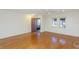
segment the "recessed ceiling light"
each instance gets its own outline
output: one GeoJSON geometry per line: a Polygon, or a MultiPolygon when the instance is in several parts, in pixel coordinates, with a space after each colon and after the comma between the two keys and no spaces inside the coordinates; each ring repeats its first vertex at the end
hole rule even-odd
{"type": "Polygon", "coordinates": [[[62,10],[63,13],[65,10],[62,10]]]}

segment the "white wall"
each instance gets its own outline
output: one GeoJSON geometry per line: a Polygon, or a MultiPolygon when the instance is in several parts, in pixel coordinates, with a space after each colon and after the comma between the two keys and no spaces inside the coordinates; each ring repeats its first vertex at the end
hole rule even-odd
{"type": "Polygon", "coordinates": [[[46,16],[47,19],[46,20],[45,31],[53,32],[57,33],[70,35],[74,36],[78,36],[79,38],[79,12],[75,11],[68,11],[64,12],[56,12],[48,13],[50,14],[46,16]],[[52,18],[54,17],[58,17],[56,18],[65,17],[66,19],[66,28],[53,27],[52,24],[52,18]]]}
{"type": "Polygon", "coordinates": [[[17,12],[15,11],[13,12],[9,10],[7,11],[3,12],[5,11],[0,11],[0,39],[3,38],[9,37],[12,36],[21,34],[31,32],[31,18],[32,14],[35,14],[36,17],[40,17],[41,19],[41,32],[46,31],[59,33],[64,34],[75,36],[78,36],[79,38],[79,12],[75,11],[74,12],[70,11],[66,12],[68,11],[64,12],[50,12],[48,15],[47,12],[45,13],[40,12],[42,13],[33,13],[35,12],[28,14],[30,13],[24,12],[19,12],[21,11],[17,12]],[[60,28],[58,27],[56,28],[52,26],[52,17],[66,17],[66,26],[65,30],[64,28],[60,28]]]}
{"type": "MultiPolygon", "coordinates": [[[[12,36],[26,33],[31,32],[31,16],[34,16],[31,14],[26,13],[28,12],[22,13],[24,12],[19,12],[13,11],[15,12],[10,11],[9,13],[9,11],[5,11],[4,13],[4,11],[0,11],[0,39],[3,38],[9,37],[12,36]]],[[[35,14],[36,17],[40,17],[41,19],[41,32],[45,30],[43,29],[44,27],[42,21],[42,14],[35,14]]]]}
{"type": "Polygon", "coordinates": [[[3,38],[15,35],[25,33],[26,31],[26,23],[24,18],[24,14],[16,13],[0,13],[0,38],[3,38]]]}

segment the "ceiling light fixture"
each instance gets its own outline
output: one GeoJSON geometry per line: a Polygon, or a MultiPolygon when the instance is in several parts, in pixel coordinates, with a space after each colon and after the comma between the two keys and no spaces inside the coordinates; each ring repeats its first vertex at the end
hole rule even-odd
{"type": "Polygon", "coordinates": [[[62,10],[63,13],[65,10],[62,10]]]}

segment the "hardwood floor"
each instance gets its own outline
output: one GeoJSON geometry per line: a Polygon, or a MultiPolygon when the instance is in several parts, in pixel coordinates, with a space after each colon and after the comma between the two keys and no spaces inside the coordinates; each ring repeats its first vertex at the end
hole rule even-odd
{"type": "Polygon", "coordinates": [[[3,49],[22,49],[26,48],[31,49],[68,49],[75,48],[79,48],[79,37],[73,37],[71,36],[58,34],[49,32],[42,32],[40,33],[34,32],[32,33],[28,33],[21,35],[7,38],[4,39],[0,39],[0,48],[3,49]]]}

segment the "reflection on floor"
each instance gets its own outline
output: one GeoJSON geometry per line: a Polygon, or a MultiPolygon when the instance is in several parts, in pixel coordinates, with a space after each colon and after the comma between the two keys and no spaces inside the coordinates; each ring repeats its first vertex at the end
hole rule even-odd
{"type": "Polygon", "coordinates": [[[34,48],[40,49],[44,49],[45,48],[50,49],[54,48],[54,49],[58,48],[59,49],[64,48],[68,49],[67,48],[71,49],[69,48],[79,48],[79,38],[78,37],[74,37],[65,35],[58,34],[49,32],[40,32],[42,33],[37,32],[39,33],[35,32],[33,33],[29,33],[17,36],[11,37],[5,39],[1,39],[0,42],[0,48],[1,48],[5,49],[3,48],[9,49],[7,48],[12,49],[16,49],[29,48],[27,49],[31,48],[34,49],[32,48],[36,49],[34,48]]]}

